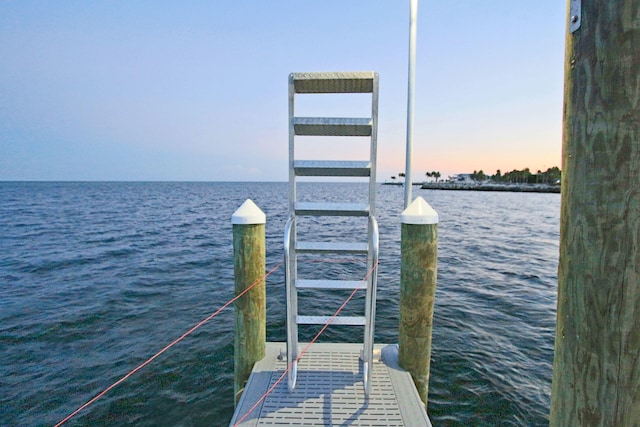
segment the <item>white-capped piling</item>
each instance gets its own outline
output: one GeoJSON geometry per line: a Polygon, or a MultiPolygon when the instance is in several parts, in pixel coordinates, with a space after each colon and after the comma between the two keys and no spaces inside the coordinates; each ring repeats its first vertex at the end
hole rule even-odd
{"type": "Polygon", "coordinates": [[[402,368],[410,372],[421,399],[427,405],[430,364],[433,313],[437,276],[438,215],[424,199],[418,197],[401,213],[401,259],[399,349],[399,363],[402,368]]]}
{"type": "Polygon", "coordinates": [[[236,211],[232,216],[233,234],[235,292],[237,296],[253,284],[253,288],[246,293],[235,302],[235,333],[234,356],[234,396],[237,403],[252,370],[254,364],[265,356],[266,326],[266,302],[265,273],[266,262],[265,233],[266,216],[258,206],[248,198],[236,211]]]}

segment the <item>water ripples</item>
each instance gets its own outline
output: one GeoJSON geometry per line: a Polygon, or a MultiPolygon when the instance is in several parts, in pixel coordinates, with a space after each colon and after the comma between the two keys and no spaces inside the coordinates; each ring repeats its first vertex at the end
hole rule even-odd
{"type": "MultiPolygon", "coordinates": [[[[267,214],[267,268],[282,262],[282,233],[288,213],[288,190],[284,183],[0,183],[0,352],[2,425],[52,425],[233,297],[233,276],[231,214],[247,198],[252,198],[267,214]]],[[[559,195],[418,190],[439,213],[439,266],[434,321],[429,413],[435,425],[514,426],[547,425],[556,301],[559,195]]],[[[233,411],[233,310],[229,309],[76,417],[79,424],[162,425],[226,425],[233,411]]],[[[376,341],[397,343],[399,280],[400,215],[404,190],[394,186],[378,187],[377,214],[381,236],[376,341]]],[[[282,268],[267,280],[267,340],[285,340],[285,307],[282,268]]],[[[302,190],[309,200],[325,197],[336,199],[366,192],[364,184],[345,185],[341,194],[323,184],[308,184],[302,190]]],[[[309,265],[307,274],[337,276],[347,272],[363,276],[367,267],[360,262],[344,261],[327,265],[309,265]]],[[[341,220],[326,229],[310,221],[310,228],[330,239],[334,229],[347,227],[354,241],[358,238],[363,224],[341,220]]],[[[331,327],[322,340],[358,341],[362,332],[353,328],[331,327]]],[[[314,306],[339,306],[345,296],[338,292],[314,306]]],[[[364,293],[353,300],[355,308],[363,304],[364,293]]],[[[308,339],[316,332],[311,328],[301,334],[308,339]]]]}

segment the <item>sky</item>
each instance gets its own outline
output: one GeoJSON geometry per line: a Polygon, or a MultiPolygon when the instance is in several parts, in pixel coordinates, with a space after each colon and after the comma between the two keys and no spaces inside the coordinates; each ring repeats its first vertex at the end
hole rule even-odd
{"type": "MultiPolygon", "coordinates": [[[[288,75],[292,72],[323,71],[376,71],[380,77],[377,180],[382,181],[405,170],[409,20],[409,0],[303,0],[115,1],[111,2],[4,0],[0,4],[0,180],[286,181],[288,177],[288,75]]],[[[490,174],[529,167],[533,172],[560,165],[566,2],[555,0],[493,1],[462,0],[420,0],[418,13],[414,141],[412,176],[418,181],[427,171],[440,171],[443,177],[480,170],[490,174]]],[[[328,116],[356,115],[365,101],[355,95],[343,102],[307,95],[299,101],[301,111],[310,116],[328,109],[328,116]]],[[[327,151],[358,159],[357,145],[341,141],[308,156],[320,160],[327,151]]]]}

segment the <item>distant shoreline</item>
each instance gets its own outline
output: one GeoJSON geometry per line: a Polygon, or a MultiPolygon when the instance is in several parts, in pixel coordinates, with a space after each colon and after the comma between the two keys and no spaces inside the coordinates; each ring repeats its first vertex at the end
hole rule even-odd
{"type": "Polygon", "coordinates": [[[458,183],[442,182],[434,183],[426,183],[422,184],[421,189],[443,190],[464,191],[488,191],[511,192],[551,193],[560,193],[562,188],[558,185],[540,184],[508,184],[486,183],[458,183]]]}

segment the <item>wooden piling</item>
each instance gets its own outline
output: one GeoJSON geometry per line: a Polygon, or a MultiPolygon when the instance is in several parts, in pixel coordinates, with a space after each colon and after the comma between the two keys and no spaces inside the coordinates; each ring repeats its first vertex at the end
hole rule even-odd
{"type": "Polygon", "coordinates": [[[422,198],[417,197],[401,215],[401,276],[399,342],[399,363],[402,368],[410,372],[421,399],[427,407],[431,346],[433,311],[437,278],[437,250],[438,238],[437,233],[438,215],[422,198]]]}
{"type": "Polygon", "coordinates": [[[564,107],[560,250],[556,338],[551,399],[550,426],[640,426],[640,3],[636,0],[582,0],[581,14],[569,13],[567,19],[571,27],[567,35],[565,62],[565,96],[564,107]]]}
{"type": "Polygon", "coordinates": [[[264,276],[266,264],[265,231],[266,216],[249,198],[232,216],[233,232],[235,295],[239,294],[258,281],[255,286],[235,302],[235,333],[234,356],[234,395],[236,405],[240,397],[255,363],[265,357],[266,325],[266,293],[264,276]]]}

